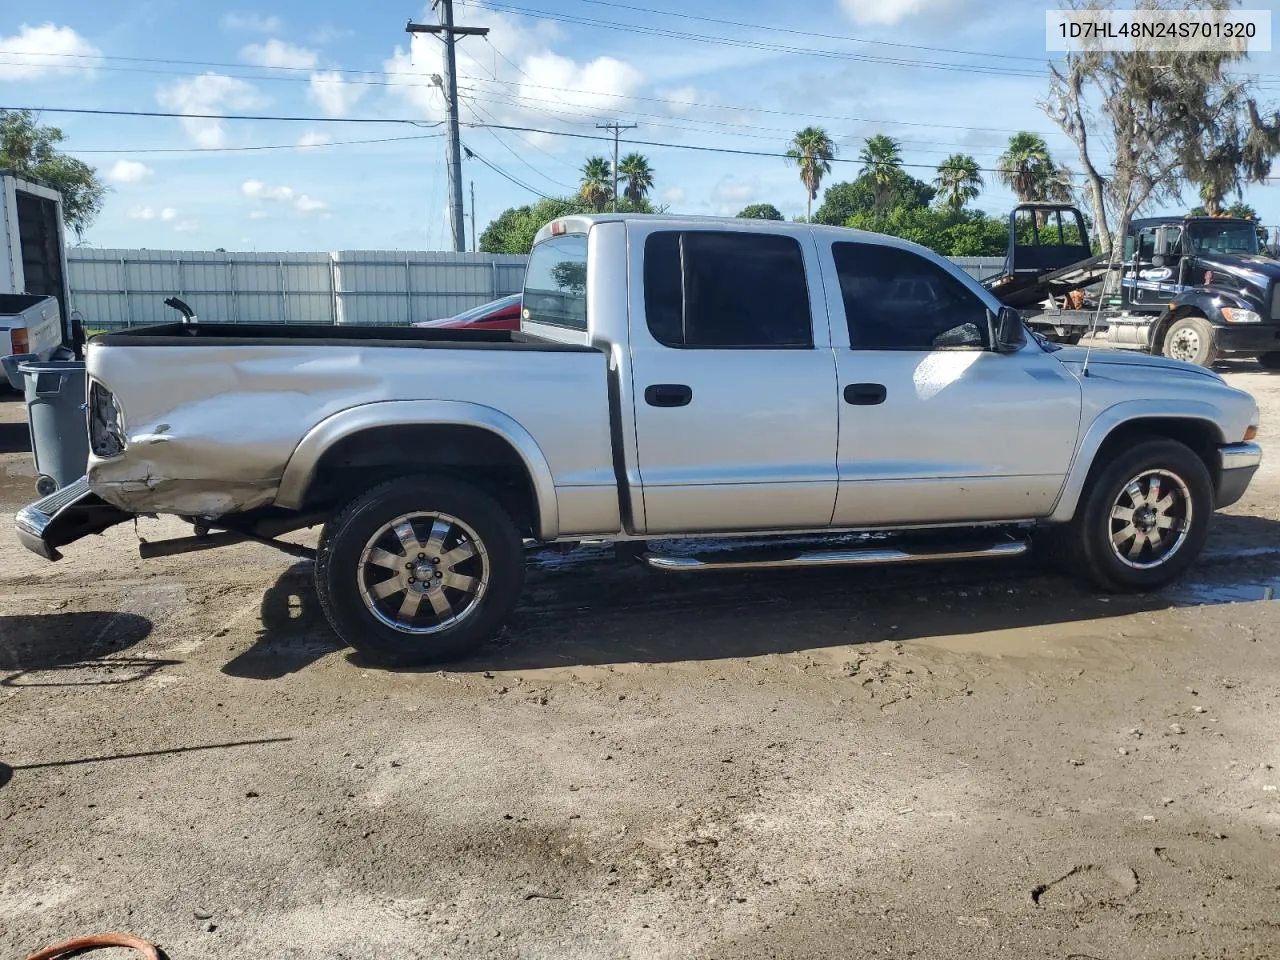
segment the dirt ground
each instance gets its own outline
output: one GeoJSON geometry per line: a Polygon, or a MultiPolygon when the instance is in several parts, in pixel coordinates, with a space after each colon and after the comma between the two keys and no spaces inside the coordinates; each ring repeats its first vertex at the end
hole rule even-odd
{"type": "MultiPolygon", "coordinates": [[[[119,928],[161,943],[172,958],[670,958],[1031,957],[1112,960],[1280,957],[1280,603],[1280,455],[1271,455],[1245,500],[1219,517],[1208,551],[1192,579],[1156,596],[1105,597],[1017,562],[879,571],[663,577],[589,551],[539,561],[512,627],[479,657],[444,671],[373,670],[339,648],[316,610],[307,567],[257,545],[141,563],[135,540],[179,531],[157,520],[74,545],[56,566],[25,553],[8,531],[12,511],[35,496],[20,402],[0,402],[0,948],[10,958],[76,935],[119,928]]],[[[1263,436],[1280,438],[1280,377],[1240,363],[1227,376],[1263,403],[1263,436]]]]}

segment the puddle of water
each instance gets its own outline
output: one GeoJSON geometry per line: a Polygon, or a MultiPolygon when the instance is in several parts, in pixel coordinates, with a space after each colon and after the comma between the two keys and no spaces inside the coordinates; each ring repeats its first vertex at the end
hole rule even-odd
{"type": "Polygon", "coordinates": [[[1204,580],[1183,582],[1171,586],[1162,591],[1160,595],[1172,599],[1177,606],[1206,605],[1268,601],[1274,601],[1280,598],[1280,578],[1271,578],[1253,582],[1216,582],[1204,580]]]}

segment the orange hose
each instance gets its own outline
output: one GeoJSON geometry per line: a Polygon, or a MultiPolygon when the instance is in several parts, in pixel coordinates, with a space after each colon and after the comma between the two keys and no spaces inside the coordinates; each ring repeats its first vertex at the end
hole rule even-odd
{"type": "Polygon", "coordinates": [[[105,933],[72,939],[64,943],[41,950],[27,957],[26,960],[54,960],[69,953],[100,949],[111,947],[122,947],[134,949],[146,960],[160,960],[160,955],[155,946],[133,935],[121,933],[105,933]]]}

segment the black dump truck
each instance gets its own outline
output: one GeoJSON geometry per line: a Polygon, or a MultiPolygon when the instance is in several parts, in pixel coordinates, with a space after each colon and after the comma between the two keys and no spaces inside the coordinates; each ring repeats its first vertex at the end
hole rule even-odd
{"type": "Polygon", "coordinates": [[[1002,274],[982,281],[1002,302],[1020,310],[1031,328],[1052,340],[1074,343],[1090,330],[1107,331],[1108,345],[1151,352],[1209,367],[1221,357],[1257,358],[1266,369],[1280,369],[1280,261],[1261,255],[1259,228],[1250,220],[1225,217],[1159,217],[1132,220],[1120,262],[1093,253],[1083,215],[1076,207],[1064,204],[1028,203],[1017,206],[1010,216],[1008,249],[1002,274]]]}

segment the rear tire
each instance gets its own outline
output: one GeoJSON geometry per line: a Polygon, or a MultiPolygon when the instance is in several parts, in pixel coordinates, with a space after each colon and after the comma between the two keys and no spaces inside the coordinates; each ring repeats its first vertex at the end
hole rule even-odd
{"type": "Polygon", "coordinates": [[[314,580],[322,609],[340,639],[381,664],[397,666],[442,662],[463,657],[496,635],[519,598],[525,573],[523,539],[509,515],[489,496],[462,483],[446,478],[410,476],[383,483],[353,500],[325,526],[317,555],[314,580]]]}
{"type": "Polygon", "coordinates": [[[1257,358],[1259,363],[1264,369],[1271,370],[1280,370],[1280,351],[1273,351],[1261,355],[1257,358]]]}
{"type": "Polygon", "coordinates": [[[1183,444],[1171,440],[1155,439],[1140,442],[1104,466],[1090,482],[1072,525],[1070,554],[1078,564],[1077,571],[1102,589],[1115,592],[1154,590],[1167,584],[1183,574],[1196,559],[1208,535],[1213,506],[1213,482],[1201,458],[1183,444]]]}
{"type": "Polygon", "coordinates": [[[1180,360],[1208,368],[1213,366],[1218,359],[1219,353],[1213,328],[1202,316],[1188,315],[1173,321],[1166,330],[1162,348],[1163,355],[1168,358],[1180,360]]]}

